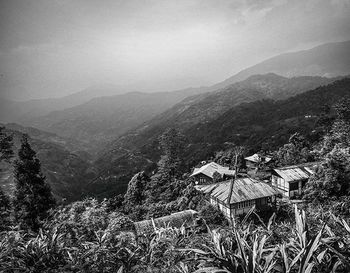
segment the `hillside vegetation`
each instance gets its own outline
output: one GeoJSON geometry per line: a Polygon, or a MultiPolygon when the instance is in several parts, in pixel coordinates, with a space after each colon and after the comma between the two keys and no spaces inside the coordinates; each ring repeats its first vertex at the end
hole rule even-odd
{"type": "MultiPolygon", "coordinates": [[[[191,178],[183,179],[183,153],[185,149],[184,135],[171,128],[161,135],[159,142],[162,152],[162,156],[158,163],[158,171],[150,177],[142,173],[136,174],[129,183],[127,193],[123,196],[116,196],[99,202],[95,199],[88,199],[63,206],[59,206],[50,211],[48,217],[36,222],[39,227],[32,228],[26,224],[28,219],[18,217],[21,206],[9,202],[6,196],[0,191],[1,220],[0,247],[0,270],[5,273],[14,271],[29,272],[153,272],[194,273],[213,272],[262,273],[278,273],[287,272],[294,273],[327,272],[344,273],[350,271],[350,229],[349,225],[350,161],[349,149],[350,139],[350,99],[343,99],[334,105],[334,118],[321,139],[313,147],[322,163],[316,172],[307,182],[304,197],[306,201],[296,206],[282,200],[278,202],[277,207],[266,214],[256,211],[254,207],[243,217],[234,217],[230,225],[220,211],[205,202],[206,197],[196,191],[191,178]],[[188,227],[154,227],[152,234],[137,234],[134,221],[159,217],[183,209],[197,209],[202,220],[188,227]],[[14,216],[17,222],[12,222],[12,206],[16,207],[14,216]]],[[[20,180],[28,186],[32,183],[27,179],[26,173],[44,182],[40,172],[39,164],[33,151],[29,157],[23,151],[32,151],[26,140],[22,140],[19,158],[15,165],[16,171],[17,189],[21,187],[20,180]]],[[[294,135],[288,144],[280,147],[277,154],[282,154],[286,151],[293,156],[294,149],[303,148],[304,138],[294,135]]],[[[27,209],[37,202],[33,197],[31,192],[27,192],[29,202],[24,203],[27,209]]],[[[295,159],[300,161],[300,153],[297,153],[295,159]]],[[[15,199],[20,201],[17,190],[15,199]]],[[[31,212],[32,219],[39,219],[31,212]]]]}
{"type": "MultiPolygon", "coordinates": [[[[84,194],[82,190],[87,180],[91,179],[96,176],[96,171],[93,167],[85,154],[80,155],[69,150],[75,144],[69,144],[69,141],[50,133],[47,133],[36,129],[26,128],[13,124],[5,127],[5,132],[13,136],[13,148],[15,155],[20,147],[20,140],[24,133],[30,133],[29,142],[37,153],[38,158],[42,163],[42,169],[43,173],[46,177],[48,183],[51,187],[54,195],[58,201],[66,200],[67,201],[73,201],[82,198],[84,194]]],[[[13,195],[15,184],[13,173],[13,168],[12,163],[5,162],[1,162],[1,183],[0,185],[7,194],[13,195]]]]}
{"type": "MultiPolygon", "coordinates": [[[[317,122],[324,114],[324,105],[331,106],[340,99],[349,95],[350,85],[350,79],[343,79],[326,86],[316,88],[285,100],[278,101],[270,100],[264,100],[238,105],[210,120],[190,126],[178,127],[178,124],[186,124],[186,119],[175,118],[170,122],[161,122],[135,130],[119,138],[113,143],[113,147],[100,156],[96,163],[101,175],[111,176],[115,178],[104,181],[100,179],[95,180],[91,185],[90,191],[100,196],[108,195],[107,188],[114,193],[126,189],[126,184],[134,173],[142,169],[151,170],[155,168],[161,152],[158,145],[158,137],[169,127],[173,126],[181,129],[187,139],[187,147],[184,152],[183,156],[188,168],[203,160],[213,157],[215,152],[227,148],[227,144],[244,145],[248,148],[248,152],[255,152],[261,149],[266,150],[272,150],[286,142],[292,133],[299,132],[307,136],[313,142],[319,139],[320,135],[319,126],[317,122]]],[[[202,111],[207,110],[206,106],[202,106],[202,111]]]]}

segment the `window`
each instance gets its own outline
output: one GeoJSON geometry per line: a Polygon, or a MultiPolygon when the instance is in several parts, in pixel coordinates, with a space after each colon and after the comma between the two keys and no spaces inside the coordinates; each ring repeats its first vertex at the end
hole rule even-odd
{"type": "Polygon", "coordinates": [[[296,182],[292,182],[294,183],[290,183],[290,191],[298,190],[298,186],[300,186],[298,184],[300,183],[296,182]]]}

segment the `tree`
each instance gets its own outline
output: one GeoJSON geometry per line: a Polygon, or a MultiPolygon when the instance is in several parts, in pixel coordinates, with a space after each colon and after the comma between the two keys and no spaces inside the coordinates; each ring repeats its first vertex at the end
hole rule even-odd
{"type": "Polygon", "coordinates": [[[3,191],[0,186],[0,231],[1,231],[7,228],[10,224],[10,215],[11,209],[10,200],[9,198],[3,191]]]}
{"type": "Polygon", "coordinates": [[[159,141],[161,147],[163,151],[163,155],[158,163],[158,172],[150,178],[151,180],[147,189],[147,203],[153,203],[161,201],[169,202],[175,200],[178,196],[179,189],[178,185],[182,183],[178,180],[182,177],[183,166],[182,153],[184,149],[185,143],[185,137],[181,133],[174,129],[168,129],[160,136],[159,141]]]}
{"type": "Polygon", "coordinates": [[[341,101],[335,105],[335,109],[337,117],[336,118],[335,122],[334,122],[331,130],[331,134],[332,142],[335,144],[340,145],[343,147],[349,147],[350,145],[350,99],[346,98],[341,101]]]}
{"type": "Polygon", "coordinates": [[[146,187],[149,181],[149,177],[143,172],[141,172],[134,175],[134,177],[129,182],[126,194],[124,196],[124,203],[126,211],[132,211],[135,206],[140,205],[141,205],[145,198],[145,193],[146,187]]]}
{"type": "Polygon", "coordinates": [[[293,165],[308,162],[314,160],[313,156],[312,155],[309,150],[309,143],[304,139],[306,138],[298,133],[294,133],[289,139],[289,142],[282,147],[278,150],[276,155],[278,163],[283,166],[288,165],[293,165]]]}
{"type": "MultiPolygon", "coordinates": [[[[5,128],[4,127],[0,127],[0,163],[3,161],[9,161],[13,156],[13,152],[12,148],[13,144],[13,137],[14,136],[5,134],[4,130],[5,128]]],[[[10,220],[11,208],[10,199],[4,192],[0,186],[0,231],[4,229],[10,224],[10,220]]]]}
{"type": "Polygon", "coordinates": [[[15,218],[23,228],[29,228],[35,231],[39,228],[41,220],[45,218],[49,209],[53,208],[55,204],[55,200],[52,195],[49,185],[45,183],[45,178],[41,171],[41,165],[39,160],[36,156],[36,152],[30,146],[27,135],[23,135],[21,142],[21,146],[18,152],[18,158],[15,162],[14,167],[14,174],[16,182],[16,186],[14,204],[15,218]]]}
{"type": "Polygon", "coordinates": [[[348,196],[350,193],[350,148],[341,148],[336,146],[330,153],[328,153],[322,165],[318,167],[314,175],[311,177],[306,185],[305,194],[305,198],[315,202],[322,202],[330,200],[332,198],[337,198],[341,196],[348,196]]]}
{"type": "Polygon", "coordinates": [[[13,156],[13,152],[12,148],[13,144],[13,137],[14,136],[5,134],[4,129],[5,129],[4,127],[0,127],[0,162],[3,160],[9,161],[13,156]]]}
{"type": "Polygon", "coordinates": [[[227,225],[228,223],[227,219],[226,218],[222,212],[217,208],[211,205],[211,204],[207,204],[203,206],[199,212],[199,215],[205,220],[207,224],[214,225],[227,225]]]}
{"type": "Polygon", "coordinates": [[[175,129],[171,128],[165,131],[159,138],[159,142],[163,152],[161,159],[158,164],[158,172],[166,174],[177,177],[181,175],[181,172],[183,161],[181,157],[185,146],[185,136],[175,129]]]}
{"type": "Polygon", "coordinates": [[[244,157],[245,151],[246,153],[246,148],[242,146],[232,146],[234,147],[228,149],[224,151],[217,152],[215,155],[214,161],[220,164],[220,165],[232,167],[230,168],[235,169],[236,159],[237,156],[237,167],[239,171],[245,169],[246,169],[246,163],[244,157]]]}
{"type": "Polygon", "coordinates": [[[324,133],[328,133],[330,130],[332,126],[334,118],[331,114],[331,108],[329,105],[325,104],[326,105],[323,105],[321,109],[321,113],[315,125],[324,133]]]}
{"type": "Polygon", "coordinates": [[[315,202],[323,202],[331,199],[349,195],[350,191],[350,109],[350,99],[344,99],[334,106],[336,113],[336,118],[329,133],[325,136],[322,144],[322,148],[320,152],[323,163],[317,170],[315,174],[310,178],[306,186],[305,193],[305,198],[315,202]]]}
{"type": "Polygon", "coordinates": [[[220,182],[222,179],[222,177],[220,173],[216,171],[213,173],[213,182],[216,183],[220,182]]]}

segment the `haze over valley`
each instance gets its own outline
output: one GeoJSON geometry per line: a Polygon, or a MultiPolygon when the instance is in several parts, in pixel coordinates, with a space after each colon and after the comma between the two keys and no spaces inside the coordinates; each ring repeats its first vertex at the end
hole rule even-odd
{"type": "MultiPolygon", "coordinates": [[[[55,193],[62,198],[71,200],[85,195],[108,196],[124,192],[128,182],[134,173],[144,168],[151,170],[155,168],[160,155],[157,140],[161,133],[171,126],[183,131],[190,141],[191,161],[188,161],[188,168],[198,160],[203,160],[217,150],[222,149],[228,140],[224,138],[212,142],[210,132],[213,127],[224,136],[229,134],[216,127],[222,117],[228,122],[227,113],[231,111],[240,111],[240,104],[266,100],[266,108],[274,101],[283,101],[289,98],[296,103],[299,94],[338,82],[350,75],[350,41],[320,45],[311,49],[278,55],[245,69],[223,81],[207,87],[188,88],[183,90],[149,93],[130,91],[111,86],[90,88],[65,97],[24,101],[1,100],[1,119],[5,127],[18,133],[28,133],[34,141],[43,141],[47,143],[45,161],[56,160],[57,149],[61,149],[63,154],[73,153],[84,171],[72,169],[73,173],[67,181],[60,180],[56,171],[47,172],[47,178],[52,185],[55,193]],[[73,191],[67,189],[67,184],[73,191]],[[70,194],[63,194],[68,190],[70,194]]],[[[238,144],[247,144],[243,131],[248,130],[243,128],[242,132],[236,131],[237,137],[228,141],[238,144]]],[[[286,132],[278,136],[274,136],[274,143],[281,144],[293,130],[285,128],[286,132]]],[[[270,145],[263,142],[260,136],[253,146],[257,149],[270,145]]],[[[331,103],[332,94],[324,102],[320,100],[313,106],[320,110],[323,103],[331,103]]],[[[312,125],[305,125],[299,120],[297,128],[304,126],[308,130],[314,129],[312,125]]],[[[243,126],[251,126],[250,121],[242,118],[243,126]]],[[[9,185],[12,176],[5,175],[7,178],[4,184],[9,185]]],[[[293,113],[293,118],[299,119],[300,112],[293,113]]],[[[34,144],[38,149],[41,158],[41,144],[34,144]]],[[[249,135],[256,129],[248,129],[249,135]]],[[[260,108],[259,104],[251,107],[260,108]]],[[[305,116],[309,112],[305,109],[305,116]]]]}

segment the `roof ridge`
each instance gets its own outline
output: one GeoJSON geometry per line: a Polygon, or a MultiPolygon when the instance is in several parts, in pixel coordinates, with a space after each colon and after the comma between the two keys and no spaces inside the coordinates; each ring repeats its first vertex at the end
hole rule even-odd
{"type": "Polygon", "coordinates": [[[279,167],[273,168],[276,169],[280,170],[294,168],[299,167],[303,167],[309,165],[316,164],[320,164],[323,162],[321,161],[312,161],[314,162],[309,162],[292,165],[279,167]]]}

